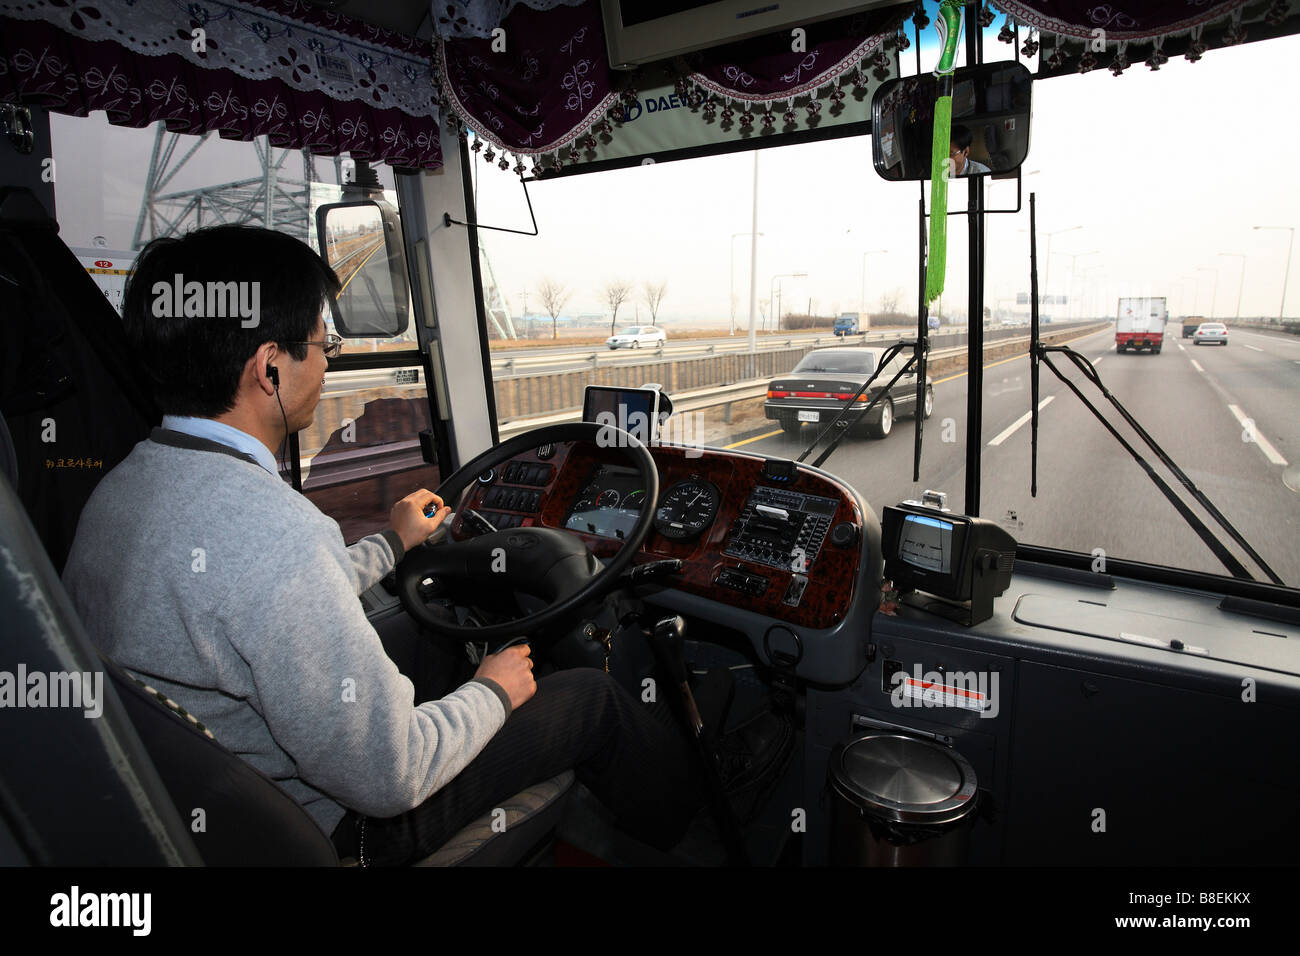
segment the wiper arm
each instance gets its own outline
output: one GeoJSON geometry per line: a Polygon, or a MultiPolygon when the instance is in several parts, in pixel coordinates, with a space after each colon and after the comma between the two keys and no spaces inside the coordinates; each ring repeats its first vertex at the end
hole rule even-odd
{"type": "Polygon", "coordinates": [[[903,341],[889,347],[883,355],[875,371],[858,389],[827,427],[815,437],[810,444],[796,460],[802,463],[822,439],[838,426],[841,430],[813,463],[813,467],[820,467],[830,456],[851,427],[875,407],[880,400],[917,360],[917,341],[903,341]],[[852,411],[853,404],[864,391],[879,377],[880,373],[897,354],[906,347],[913,347],[914,354],[875,397],[850,420],[841,424],[842,420],[852,411]]]}
{"type": "MultiPolygon", "coordinates": [[[[1093,365],[1086,357],[1067,346],[1040,346],[1038,352],[1042,362],[1060,379],[1064,382],[1145,471],[1170,502],[1234,577],[1254,580],[1250,573],[1139,453],[1083,394],[1075,384],[1058,370],[1046,353],[1055,352],[1065,354],[1101,392],[1119,412],[1124,419],[1138,434],[1164,465],[1168,467],[1193,497],[1224,529],[1275,584],[1285,585],[1281,579],[1226,518],[1103,384],[1093,365]]],[[[1033,408],[1037,408],[1037,398],[1035,394],[1033,408]]]]}

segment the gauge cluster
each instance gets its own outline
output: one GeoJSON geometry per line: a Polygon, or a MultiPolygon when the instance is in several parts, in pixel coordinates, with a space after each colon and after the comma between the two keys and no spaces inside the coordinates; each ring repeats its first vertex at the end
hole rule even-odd
{"type": "Polygon", "coordinates": [[[630,534],[646,504],[647,493],[635,468],[601,464],[593,469],[587,482],[574,501],[565,520],[564,528],[604,537],[622,539],[630,534]]]}

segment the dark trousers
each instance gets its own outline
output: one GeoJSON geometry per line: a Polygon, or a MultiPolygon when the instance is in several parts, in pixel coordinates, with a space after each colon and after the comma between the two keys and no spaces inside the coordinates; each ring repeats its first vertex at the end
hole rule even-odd
{"type": "MultiPolygon", "coordinates": [[[[601,670],[581,668],[559,671],[539,679],[535,696],[510,715],[503,727],[459,775],[417,807],[395,818],[366,818],[364,825],[366,865],[400,865],[413,863],[437,850],[464,826],[518,792],[570,768],[613,814],[619,829],[659,849],[668,849],[681,837],[700,803],[700,793],[687,742],[668,714],[665,702],[642,703],[601,670]]],[[[358,856],[359,817],[350,810],[332,836],[341,856],[358,856]]],[[[430,676],[415,675],[417,700],[434,699],[425,693],[430,676]]]]}

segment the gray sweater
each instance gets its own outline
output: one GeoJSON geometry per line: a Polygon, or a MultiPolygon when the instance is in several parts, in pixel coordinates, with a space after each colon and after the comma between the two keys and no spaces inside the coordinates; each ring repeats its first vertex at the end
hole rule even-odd
{"type": "Polygon", "coordinates": [[[82,514],[63,580],[92,640],[106,655],[170,697],[208,726],[218,741],[274,780],[330,833],[348,807],[371,817],[391,817],[414,807],[457,775],[483,748],[508,717],[510,699],[495,682],[474,680],[439,701],[416,703],[413,686],[387,656],[357,597],[395,567],[402,545],[395,532],[372,535],[346,548],[338,524],[251,458],[219,443],[157,428],[98,484],[82,514]]]}

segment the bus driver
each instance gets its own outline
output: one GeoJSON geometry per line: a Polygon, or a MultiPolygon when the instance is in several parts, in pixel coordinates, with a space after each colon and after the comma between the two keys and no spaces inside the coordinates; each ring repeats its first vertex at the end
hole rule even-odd
{"type": "Polygon", "coordinates": [[[326,337],[322,306],[340,290],[337,276],[309,246],[285,234],[244,226],[220,226],[151,242],[140,254],[122,306],[125,331],[147,369],[164,421],[100,482],[81,516],[63,580],[94,642],[105,654],[170,697],[207,725],[219,742],[264,773],[306,809],[344,856],[360,856],[363,864],[404,864],[431,854],[464,825],[516,792],[571,768],[614,814],[622,829],[661,849],[678,840],[699,803],[684,740],[600,670],[572,668],[534,681],[528,647],[519,645],[485,659],[470,680],[440,699],[428,699],[390,658],[357,599],[445,520],[450,509],[424,488],[400,500],[391,511],[392,528],[346,547],[339,525],[280,478],[273,453],[289,433],[309,426],[321,396],[327,360],[340,341],[326,337]],[[180,282],[247,286],[260,312],[253,320],[158,307],[180,282]]]}

